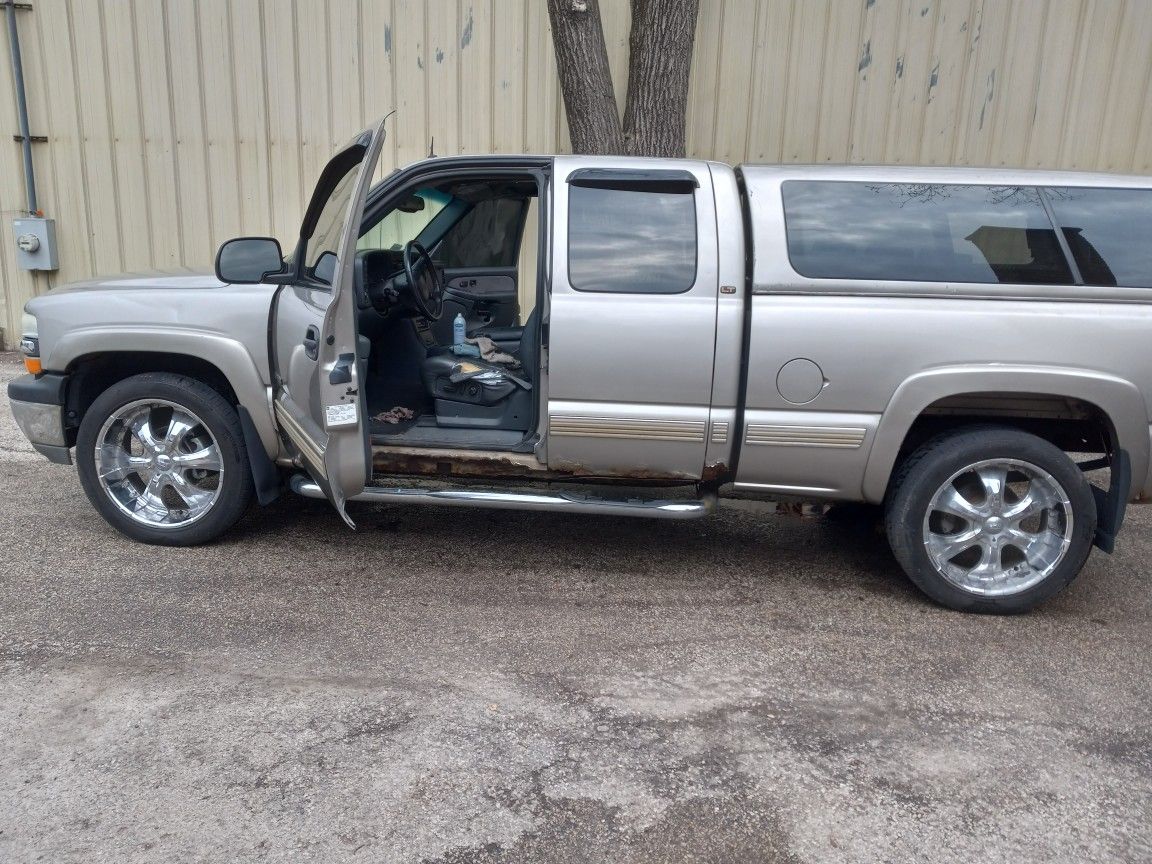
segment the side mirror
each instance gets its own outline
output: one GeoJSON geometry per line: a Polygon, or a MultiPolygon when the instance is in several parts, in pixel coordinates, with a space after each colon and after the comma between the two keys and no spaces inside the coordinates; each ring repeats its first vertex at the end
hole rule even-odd
{"type": "Polygon", "coordinates": [[[278,242],[275,238],[243,237],[226,241],[219,249],[215,263],[215,272],[218,279],[227,283],[254,284],[262,282],[267,275],[282,274],[284,266],[282,251],[278,242]]]}

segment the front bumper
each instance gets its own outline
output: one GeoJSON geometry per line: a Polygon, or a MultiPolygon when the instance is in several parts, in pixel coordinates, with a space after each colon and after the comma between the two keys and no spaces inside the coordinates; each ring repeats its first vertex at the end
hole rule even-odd
{"type": "Polygon", "coordinates": [[[51,373],[45,373],[39,376],[25,375],[11,381],[7,387],[12,412],[18,426],[36,450],[52,461],[61,464],[72,464],[64,420],[67,376],[51,373]]]}

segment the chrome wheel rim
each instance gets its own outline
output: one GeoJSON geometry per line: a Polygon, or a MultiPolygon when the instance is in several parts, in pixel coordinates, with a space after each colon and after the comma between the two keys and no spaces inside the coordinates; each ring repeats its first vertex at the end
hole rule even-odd
{"type": "Polygon", "coordinates": [[[95,461],[99,481],[106,494],[121,511],[138,523],[155,528],[167,529],[184,527],[204,517],[212,508],[219,497],[224,473],[222,455],[218,444],[202,420],[186,407],[165,400],[147,399],[125,404],[107,418],[97,437],[95,461]]]}
{"type": "Polygon", "coordinates": [[[933,494],[923,524],[924,545],[931,563],[942,577],[959,589],[982,596],[1006,596],[1025,591],[1047,578],[1062,561],[1070,545],[1073,527],[1073,514],[1067,493],[1051,475],[1035,465],[1019,460],[999,459],[976,462],[955,473],[933,494]]]}

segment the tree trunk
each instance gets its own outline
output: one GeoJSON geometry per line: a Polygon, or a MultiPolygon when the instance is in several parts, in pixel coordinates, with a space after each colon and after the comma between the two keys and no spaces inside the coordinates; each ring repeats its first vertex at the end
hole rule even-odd
{"type": "Polygon", "coordinates": [[[622,154],[625,150],[618,108],[613,88],[599,9],[598,0],[547,0],[560,80],[573,151],[582,154],[622,154]]]}
{"type": "Polygon", "coordinates": [[[625,152],[632,155],[683,157],[686,152],[685,137],[686,111],[691,63],[699,0],[631,0],[632,16],[630,42],[629,77],[623,128],[625,152]]]}

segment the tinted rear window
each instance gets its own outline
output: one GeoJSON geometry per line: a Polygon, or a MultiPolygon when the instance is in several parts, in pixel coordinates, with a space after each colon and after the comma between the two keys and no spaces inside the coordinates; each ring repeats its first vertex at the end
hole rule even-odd
{"type": "Polygon", "coordinates": [[[695,282],[697,246],[694,195],[689,193],[614,189],[571,185],[569,189],[569,281],[574,288],[583,291],[645,293],[678,293],[689,290],[695,282]]]}
{"type": "Polygon", "coordinates": [[[789,255],[794,270],[811,278],[983,283],[1071,284],[1073,280],[1052,226],[1035,187],[926,184],[892,184],[826,181],[786,181],[783,188],[789,255]]]}
{"type": "Polygon", "coordinates": [[[1053,210],[1086,284],[1100,286],[1152,287],[1152,190],[1094,189],[1060,187],[1047,190],[1053,210]]]}

